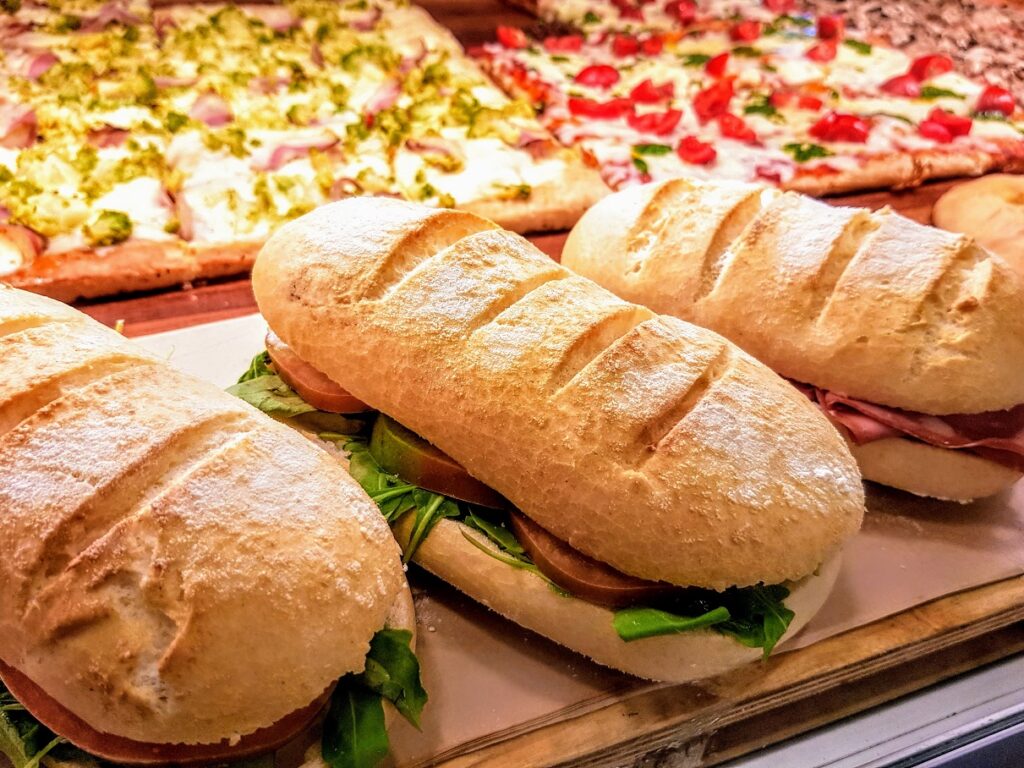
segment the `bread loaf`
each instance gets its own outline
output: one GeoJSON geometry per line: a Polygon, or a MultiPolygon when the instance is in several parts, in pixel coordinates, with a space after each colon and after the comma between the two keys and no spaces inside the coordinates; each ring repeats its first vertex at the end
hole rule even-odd
{"type": "Polygon", "coordinates": [[[1024,281],[1006,264],[965,237],[920,225],[885,209],[873,213],[865,209],[835,207],[804,196],[746,184],[675,179],[619,192],[590,208],[570,234],[563,253],[563,264],[627,299],[716,330],[784,376],[875,403],[931,414],[971,413],[1007,409],[1024,402],[1024,281]]]}
{"type": "Polygon", "coordinates": [[[0,535],[0,658],[98,731],[150,743],[208,743],[249,733],[309,705],[343,674],[363,669],[371,636],[382,627],[405,586],[397,547],[377,509],[338,463],[297,434],[218,389],[177,372],[84,315],[54,301],[0,286],[0,535]]]}
{"type": "Polygon", "coordinates": [[[681,585],[714,588],[798,579],[814,571],[861,522],[863,499],[856,467],[840,437],[813,405],[768,369],[714,333],[628,303],[551,261],[525,240],[469,213],[427,208],[393,200],[365,198],[327,205],[281,228],[262,249],[253,272],[254,292],[267,323],[298,355],[364,401],[426,438],[552,533],[579,550],[626,573],[681,585]]]}

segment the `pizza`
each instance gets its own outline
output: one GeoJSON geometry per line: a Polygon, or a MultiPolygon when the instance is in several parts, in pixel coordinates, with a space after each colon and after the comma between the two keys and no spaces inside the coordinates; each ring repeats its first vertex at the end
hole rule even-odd
{"type": "Polygon", "coordinates": [[[65,300],[152,288],[246,271],[263,239],[283,222],[339,197],[366,194],[397,196],[434,205],[470,209],[518,231],[568,227],[606,188],[576,150],[560,147],[537,120],[530,103],[509,97],[490,81],[454,38],[420,8],[392,0],[296,0],[281,5],[183,4],[155,7],[139,0],[26,2],[0,18],[0,279],[65,300]]]}
{"type": "Polygon", "coordinates": [[[612,188],[677,176],[771,182],[786,188],[819,195],[879,187],[907,188],[930,178],[980,174],[993,169],[1024,170],[1024,114],[1006,89],[961,76],[947,56],[934,54],[911,58],[886,44],[849,35],[841,17],[793,14],[788,0],[720,0],[699,6],[690,1],[580,0],[556,3],[543,0],[533,9],[550,21],[559,22],[560,33],[533,38],[516,28],[498,28],[498,41],[484,46],[479,57],[484,66],[509,92],[537,103],[543,123],[564,145],[581,147],[596,163],[612,188]]]}

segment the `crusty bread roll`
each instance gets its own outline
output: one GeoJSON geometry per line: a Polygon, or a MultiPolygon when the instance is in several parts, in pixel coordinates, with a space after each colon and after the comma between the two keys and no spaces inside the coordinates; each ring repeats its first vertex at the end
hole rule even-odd
{"type": "MultiPolygon", "coordinates": [[[[414,562],[499,614],[601,664],[642,678],[671,682],[687,682],[713,676],[761,658],[763,649],[746,647],[731,637],[709,630],[700,630],[624,642],[613,627],[614,610],[584,600],[557,594],[546,581],[531,572],[507,566],[465,539],[467,535],[492,552],[496,550],[482,534],[454,520],[441,520],[416,550],[414,562]]],[[[789,586],[791,592],[784,604],[796,614],[783,640],[794,636],[820,610],[838,575],[841,556],[835,553],[816,572],[789,586]]],[[[394,529],[400,543],[405,546],[414,521],[412,515],[407,516],[394,529]]]]}
{"type": "Polygon", "coordinates": [[[469,213],[426,208],[388,199],[359,198],[324,206],[281,228],[262,249],[253,272],[254,292],[267,323],[296,353],[356,396],[429,440],[546,529],[575,548],[626,573],[653,580],[715,589],[800,579],[817,569],[861,523],[864,501],[855,465],[839,435],[808,400],[763,366],[716,334],[628,303],[552,262],[524,239],[469,213]]]}
{"type": "Polygon", "coordinates": [[[932,208],[932,221],[938,227],[972,236],[984,247],[999,255],[1024,277],[1024,176],[1013,174],[989,174],[982,177],[959,183],[941,196],[932,208]]]}
{"type": "Polygon", "coordinates": [[[1007,409],[1024,402],[1024,282],[1006,263],[977,246],[971,238],[920,225],[890,211],[835,207],[798,194],[746,184],[678,179],[622,190],[591,207],[570,234],[563,252],[562,263],[628,299],[716,330],[784,376],[875,403],[930,414],[972,413],[1007,409]]]}
{"type": "Polygon", "coordinates": [[[397,547],[376,507],[336,461],[297,434],[216,388],[181,374],[80,313],[54,301],[0,286],[0,559],[0,658],[98,731],[148,743],[208,743],[247,734],[311,704],[340,676],[363,668],[372,635],[383,626],[405,583],[397,547]]]}

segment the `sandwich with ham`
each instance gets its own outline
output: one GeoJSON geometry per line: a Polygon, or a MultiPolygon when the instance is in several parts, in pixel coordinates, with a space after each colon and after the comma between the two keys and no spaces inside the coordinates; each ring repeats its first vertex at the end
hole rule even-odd
{"type": "Polygon", "coordinates": [[[621,191],[590,209],[571,232],[562,255],[563,264],[625,298],[717,331],[791,381],[833,422],[847,441],[866,479],[924,496],[964,502],[998,493],[1021,479],[1024,464],[1024,278],[968,237],[921,225],[890,211],[831,206],[800,194],[747,184],[676,179],[621,191]]]}
{"type": "Polygon", "coordinates": [[[346,449],[349,469],[391,524],[406,557],[507,618],[610,667],[653,680],[687,681],[710,676],[760,658],[804,626],[822,605],[837,575],[841,546],[860,527],[864,500],[859,475],[845,444],[814,405],[766,368],[718,335],[627,302],[556,264],[525,240],[476,215],[384,199],[358,198],[323,207],[281,228],[262,249],[253,274],[255,296],[272,333],[233,393],[346,449]]]}
{"type": "Polygon", "coordinates": [[[386,703],[416,723],[425,699],[412,646],[415,618],[398,548],[372,501],[334,459],[299,435],[211,385],[183,375],[102,325],[61,303],[0,285],[0,541],[0,753],[14,767],[221,763],[267,753],[322,728],[323,741],[310,746],[332,768],[366,767],[387,754],[386,703]]]}

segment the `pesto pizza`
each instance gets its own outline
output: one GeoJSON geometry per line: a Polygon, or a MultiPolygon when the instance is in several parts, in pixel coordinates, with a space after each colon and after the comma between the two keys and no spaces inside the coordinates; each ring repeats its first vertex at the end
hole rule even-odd
{"type": "Polygon", "coordinates": [[[384,195],[473,210],[519,231],[566,227],[606,189],[576,150],[561,148],[539,124],[528,101],[509,98],[485,76],[453,37],[420,8],[391,0],[295,0],[281,4],[183,4],[155,7],[139,0],[7,2],[0,21],[0,279],[66,300],[163,286],[247,270],[262,240],[279,224],[328,201],[349,195],[384,195]]]}
{"type": "Polygon", "coordinates": [[[595,159],[607,183],[614,187],[677,176],[764,181],[816,195],[879,187],[908,187],[934,177],[980,174],[993,169],[1024,170],[1024,113],[1006,89],[958,75],[950,58],[937,54],[912,58],[880,41],[851,36],[840,16],[795,14],[792,0],[583,0],[542,0],[528,4],[559,33],[532,37],[515,28],[499,28],[497,42],[484,46],[480,61],[509,92],[537,103],[544,125],[566,146],[578,146],[595,159]]]}

